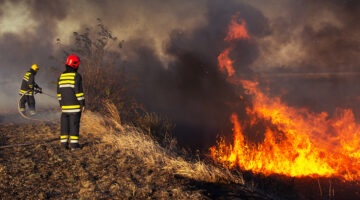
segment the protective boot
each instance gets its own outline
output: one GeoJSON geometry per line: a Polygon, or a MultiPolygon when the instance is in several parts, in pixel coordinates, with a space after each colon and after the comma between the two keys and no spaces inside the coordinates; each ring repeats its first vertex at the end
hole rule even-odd
{"type": "Polygon", "coordinates": [[[65,149],[69,149],[69,141],[68,143],[69,136],[67,134],[64,134],[60,135],[60,141],[61,147],[65,149]]]}
{"type": "Polygon", "coordinates": [[[71,135],[70,138],[70,146],[71,150],[78,150],[80,149],[79,140],[79,136],[73,135],[71,135]]]}
{"type": "Polygon", "coordinates": [[[34,110],[30,110],[29,112],[30,116],[32,116],[36,115],[36,112],[34,110]]]}
{"type": "Polygon", "coordinates": [[[20,112],[24,115],[26,115],[26,109],[24,108],[20,108],[20,112]]]}

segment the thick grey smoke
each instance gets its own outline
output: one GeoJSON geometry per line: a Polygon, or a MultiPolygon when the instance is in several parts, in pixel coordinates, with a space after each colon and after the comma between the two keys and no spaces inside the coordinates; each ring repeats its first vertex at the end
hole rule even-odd
{"type": "Polygon", "coordinates": [[[257,39],[260,54],[251,67],[261,74],[265,72],[270,74],[271,94],[283,94],[283,100],[291,105],[303,107],[309,107],[314,111],[326,111],[332,113],[338,108],[352,108],[358,116],[359,110],[358,102],[360,90],[359,85],[360,73],[360,28],[359,24],[360,16],[360,2],[355,0],[343,1],[339,0],[299,1],[281,0],[283,1],[269,1],[270,7],[260,1],[253,1],[252,4],[257,7],[268,17],[271,33],[264,37],[257,39]]]}
{"type": "MultiPolygon", "coordinates": [[[[0,77],[1,81],[0,92],[1,92],[0,105],[0,112],[15,112],[17,108],[17,101],[19,98],[18,92],[23,75],[30,67],[34,63],[38,64],[41,70],[36,78],[37,83],[48,93],[55,97],[52,80],[48,75],[54,62],[48,59],[54,49],[57,21],[65,17],[65,13],[61,11],[64,5],[61,1],[53,1],[49,2],[43,1],[2,1],[0,8],[1,17],[0,22],[0,47],[1,73],[0,77]]],[[[38,102],[37,106],[47,108],[58,103],[54,99],[42,94],[42,97],[36,96],[38,102]]]]}
{"type": "MultiPolygon", "coordinates": [[[[139,88],[135,91],[139,99],[151,111],[159,112],[172,118],[177,125],[178,134],[185,143],[190,141],[197,147],[205,147],[214,143],[216,134],[228,128],[228,117],[233,110],[242,113],[242,107],[238,97],[241,90],[228,83],[224,74],[218,71],[217,56],[228,45],[224,40],[231,17],[236,13],[246,21],[248,30],[251,37],[250,41],[238,41],[234,50],[230,55],[239,76],[251,79],[255,74],[270,85],[272,95],[283,94],[284,100],[295,106],[308,106],[320,111],[333,109],[344,102],[349,106],[353,106],[358,92],[356,75],[360,63],[359,50],[360,44],[359,11],[360,3],[356,0],[320,0],[316,1],[270,0],[240,0],[224,1],[220,0],[180,1],[175,0],[163,1],[159,0],[151,1],[141,0],[127,1],[105,0],[80,0],[76,1],[64,0],[49,1],[3,0],[0,4],[0,58],[1,62],[0,87],[0,113],[16,111],[17,92],[24,72],[34,63],[40,64],[41,70],[37,76],[37,82],[50,94],[54,94],[54,80],[63,68],[61,50],[55,39],[60,38],[64,46],[71,42],[73,32],[81,32],[84,27],[94,26],[98,17],[111,30],[113,35],[124,41],[121,51],[123,67],[140,81],[139,88]],[[56,55],[54,59],[49,59],[51,55],[56,55]],[[306,78],[313,74],[312,79],[306,78]]],[[[45,108],[57,106],[57,102],[50,97],[38,96],[38,104],[45,108]]]]}
{"type": "Polygon", "coordinates": [[[286,0],[276,1],[268,1],[265,5],[263,1],[252,1],[252,3],[257,6],[267,15],[271,29],[271,34],[261,38],[256,38],[260,48],[260,56],[252,66],[260,71],[266,70],[270,67],[297,68],[296,70],[317,72],[318,71],[356,71],[360,62],[359,53],[359,35],[360,27],[358,22],[360,17],[359,12],[360,6],[360,2],[355,0],[343,1],[339,0],[299,1],[286,0]]]}

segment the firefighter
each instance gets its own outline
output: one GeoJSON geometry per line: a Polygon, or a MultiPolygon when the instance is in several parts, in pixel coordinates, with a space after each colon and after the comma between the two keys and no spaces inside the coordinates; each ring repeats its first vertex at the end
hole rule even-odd
{"type": "Polygon", "coordinates": [[[80,64],[80,59],[76,54],[72,54],[67,57],[65,65],[65,71],[60,75],[58,79],[57,90],[57,95],[60,105],[62,112],[60,122],[61,120],[60,137],[60,142],[63,147],[67,149],[69,148],[72,150],[80,149],[79,140],[80,119],[82,113],[85,109],[85,101],[83,89],[82,84],[82,76],[77,72],[80,64]]]}
{"type": "Polygon", "coordinates": [[[30,115],[34,115],[36,114],[35,109],[35,101],[34,94],[37,93],[42,93],[42,89],[35,81],[35,77],[38,71],[39,71],[39,67],[37,64],[33,64],[30,68],[25,74],[22,80],[22,83],[19,91],[19,95],[21,95],[20,102],[20,110],[24,115],[26,111],[25,105],[27,104],[29,109],[29,113],[30,115]]]}

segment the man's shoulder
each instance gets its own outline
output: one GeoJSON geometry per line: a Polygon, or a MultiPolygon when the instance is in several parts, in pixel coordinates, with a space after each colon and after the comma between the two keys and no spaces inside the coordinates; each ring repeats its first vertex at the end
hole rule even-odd
{"type": "Polygon", "coordinates": [[[66,75],[64,74],[69,75],[75,75],[78,73],[76,72],[69,71],[65,71],[61,73],[60,76],[62,75],[66,75]]]}
{"type": "Polygon", "coordinates": [[[82,77],[82,75],[78,72],[74,72],[76,73],[75,76],[82,77]]]}

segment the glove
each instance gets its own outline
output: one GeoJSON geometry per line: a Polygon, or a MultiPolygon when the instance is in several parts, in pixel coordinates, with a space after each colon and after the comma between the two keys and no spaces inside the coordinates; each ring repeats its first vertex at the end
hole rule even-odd
{"type": "Polygon", "coordinates": [[[42,93],[42,88],[39,87],[35,89],[35,94],[38,93],[42,93]]]}

